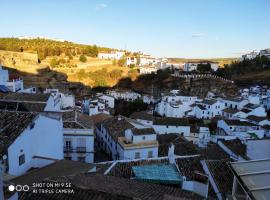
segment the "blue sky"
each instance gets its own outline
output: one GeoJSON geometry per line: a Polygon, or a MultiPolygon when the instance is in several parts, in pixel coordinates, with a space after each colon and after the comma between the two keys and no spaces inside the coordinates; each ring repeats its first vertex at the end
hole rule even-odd
{"type": "Polygon", "coordinates": [[[270,0],[48,0],[44,1],[30,0],[2,0],[0,4],[1,11],[0,30],[0,37],[33,36],[44,36],[52,38],[60,38],[75,42],[86,44],[95,44],[115,48],[125,49],[133,51],[142,51],[156,56],[196,58],[227,57],[235,57],[242,53],[246,52],[270,47],[270,0]]]}

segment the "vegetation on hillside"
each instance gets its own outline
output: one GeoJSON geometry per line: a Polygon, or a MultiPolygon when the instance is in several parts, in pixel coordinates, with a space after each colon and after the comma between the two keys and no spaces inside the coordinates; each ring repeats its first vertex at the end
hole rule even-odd
{"type": "Polygon", "coordinates": [[[215,73],[220,76],[231,79],[234,76],[239,76],[248,74],[252,73],[256,73],[264,71],[269,69],[270,65],[270,61],[267,57],[263,56],[262,57],[258,56],[256,58],[249,60],[248,59],[241,61],[236,61],[228,65],[225,65],[224,68],[219,68],[215,73]]]}
{"type": "Polygon", "coordinates": [[[44,59],[48,56],[59,56],[62,54],[69,57],[71,60],[73,56],[74,56],[83,54],[91,57],[95,57],[97,56],[99,51],[104,51],[108,52],[112,50],[112,49],[104,47],[98,47],[95,45],[88,45],[78,44],[66,41],[64,42],[57,41],[53,40],[36,38],[37,39],[28,39],[8,38],[0,38],[0,50],[14,51],[19,52],[25,52],[23,51],[32,52],[37,52],[40,61],[44,59]]]}

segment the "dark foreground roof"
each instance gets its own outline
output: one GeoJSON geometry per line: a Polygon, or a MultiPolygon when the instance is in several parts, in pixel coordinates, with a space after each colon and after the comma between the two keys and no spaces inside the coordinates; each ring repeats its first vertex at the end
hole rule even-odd
{"type": "Polygon", "coordinates": [[[1,136],[0,140],[3,141],[4,145],[5,146],[0,149],[0,154],[5,152],[7,149],[16,139],[34,120],[34,118],[38,115],[37,113],[23,112],[18,112],[0,111],[0,134],[1,136]]]}
{"type": "Polygon", "coordinates": [[[5,100],[20,102],[25,102],[29,101],[34,102],[47,102],[50,96],[50,94],[35,94],[19,93],[6,93],[8,94],[4,94],[0,95],[0,99],[5,100]]]}
{"type": "Polygon", "coordinates": [[[189,126],[188,120],[185,118],[177,118],[165,117],[163,118],[159,117],[155,117],[153,121],[153,124],[156,125],[161,125],[176,126],[189,126]]]}
{"type": "MultiPolygon", "coordinates": [[[[169,195],[175,197],[179,197],[189,199],[204,199],[192,192],[182,190],[176,187],[163,186],[156,184],[142,182],[134,180],[116,177],[110,176],[106,176],[98,174],[79,174],[75,176],[66,177],[64,181],[71,183],[79,188],[83,188],[85,190],[101,191],[113,195],[121,195],[129,198],[145,200],[155,199],[156,200],[163,200],[165,195],[169,195]]],[[[57,179],[52,180],[58,181],[57,179]]],[[[62,181],[64,180],[60,179],[62,181]]]]}
{"type": "Polygon", "coordinates": [[[134,112],[134,113],[130,115],[130,118],[134,119],[138,119],[152,121],[153,116],[151,115],[153,114],[150,114],[144,111],[139,111],[141,112],[134,112]]]}
{"type": "Polygon", "coordinates": [[[13,102],[8,101],[4,101],[0,100],[0,110],[14,111],[18,111],[35,112],[40,112],[44,111],[45,107],[46,107],[46,103],[39,103],[21,102],[17,102],[11,101],[13,102]]]}
{"type": "Polygon", "coordinates": [[[95,165],[93,164],[85,163],[76,161],[66,160],[60,160],[42,168],[34,169],[30,171],[23,175],[17,177],[11,180],[12,183],[26,185],[24,184],[31,185],[34,183],[41,182],[45,179],[50,177],[61,176],[65,176],[72,175],[80,173],[85,173],[89,171],[95,167],[95,165]]]}

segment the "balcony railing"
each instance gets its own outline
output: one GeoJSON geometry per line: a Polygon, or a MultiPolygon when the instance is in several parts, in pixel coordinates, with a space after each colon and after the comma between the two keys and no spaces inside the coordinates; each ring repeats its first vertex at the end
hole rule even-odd
{"type": "Polygon", "coordinates": [[[74,148],[70,147],[64,147],[64,152],[67,153],[73,153],[71,152],[78,153],[85,153],[86,151],[86,147],[78,147],[74,148]]]}
{"type": "Polygon", "coordinates": [[[81,153],[85,153],[86,151],[86,147],[77,147],[76,150],[76,152],[81,153]]]}

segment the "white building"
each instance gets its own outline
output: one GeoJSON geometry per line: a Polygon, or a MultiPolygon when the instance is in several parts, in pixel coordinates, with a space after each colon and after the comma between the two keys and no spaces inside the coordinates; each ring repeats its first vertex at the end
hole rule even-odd
{"type": "Polygon", "coordinates": [[[128,66],[132,66],[133,64],[133,66],[137,65],[137,58],[134,56],[127,56],[126,61],[126,65],[128,66]]]}
{"type": "Polygon", "coordinates": [[[159,118],[155,117],[153,120],[153,124],[152,126],[158,134],[162,134],[175,133],[186,137],[190,136],[190,126],[187,119],[183,118],[169,118],[167,117],[163,118],[159,118]]]}
{"type": "Polygon", "coordinates": [[[64,158],[68,160],[79,161],[89,163],[93,163],[94,161],[94,126],[92,121],[90,117],[87,115],[79,113],[76,111],[68,111],[63,113],[63,138],[64,140],[63,144],[64,154],[64,158]]]}
{"type": "Polygon", "coordinates": [[[206,99],[201,102],[198,102],[196,106],[193,108],[194,112],[193,112],[195,117],[201,119],[210,119],[217,116],[221,116],[222,114],[222,110],[224,109],[225,105],[224,103],[218,100],[214,100],[206,99]]]}
{"type": "Polygon", "coordinates": [[[248,53],[243,55],[242,56],[240,59],[240,61],[247,60],[251,60],[257,57],[258,56],[258,52],[253,51],[253,52],[248,53]]]}
{"type": "Polygon", "coordinates": [[[115,104],[115,100],[113,96],[102,94],[97,94],[97,95],[91,98],[83,100],[82,105],[83,112],[89,114],[90,116],[95,115],[101,113],[110,114],[114,108],[115,104]]]}
{"type": "Polygon", "coordinates": [[[248,100],[247,99],[239,98],[220,98],[220,100],[224,103],[226,108],[230,108],[240,110],[247,104],[248,104],[248,100]]]}
{"type": "Polygon", "coordinates": [[[141,66],[139,69],[139,73],[142,74],[150,74],[155,73],[153,74],[157,73],[157,68],[154,66],[141,66]]]}
{"type": "Polygon", "coordinates": [[[270,49],[265,49],[263,51],[262,49],[259,53],[259,56],[264,56],[270,59],[270,49]]]}
{"type": "Polygon", "coordinates": [[[139,60],[139,65],[141,66],[152,65],[154,63],[155,59],[156,58],[154,58],[149,55],[140,55],[139,60]]]}
{"type": "Polygon", "coordinates": [[[133,101],[137,99],[141,98],[141,94],[134,92],[133,92],[129,90],[110,90],[106,92],[111,96],[118,100],[133,101]]]}
{"type": "Polygon", "coordinates": [[[197,68],[199,64],[210,64],[212,70],[215,71],[219,68],[219,66],[217,62],[207,61],[202,61],[198,62],[188,62],[184,64],[183,70],[187,72],[196,71],[197,71],[197,68]]]}
{"type": "Polygon", "coordinates": [[[21,175],[28,171],[29,169],[42,167],[48,165],[56,160],[63,159],[63,144],[62,121],[61,116],[57,113],[42,113],[16,112],[0,111],[1,119],[0,118],[1,130],[1,141],[5,143],[5,148],[3,148],[1,153],[6,173],[13,175],[21,175]]]}
{"type": "Polygon", "coordinates": [[[112,118],[107,119],[98,125],[97,130],[96,129],[97,135],[98,147],[105,151],[113,160],[120,159],[132,159],[137,158],[158,157],[158,143],[156,139],[156,134],[154,130],[136,121],[119,115],[112,118]]]}
{"type": "Polygon", "coordinates": [[[45,88],[47,89],[43,92],[46,94],[52,94],[52,96],[56,97],[54,98],[59,98],[60,100],[60,107],[61,109],[74,108],[75,106],[75,96],[70,94],[65,94],[60,92],[59,89],[51,89],[45,88]]]}
{"type": "Polygon", "coordinates": [[[15,76],[9,76],[9,74],[8,70],[5,70],[3,69],[1,63],[0,65],[0,92],[3,88],[5,90],[1,92],[9,92],[7,91],[6,91],[6,87],[7,87],[9,91],[13,92],[30,93],[36,93],[36,89],[35,87],[31,87],[26,89],[24,87],[23,80],[21,77],[15,76]]]}
{"type": "Polygon", "coordinates": [[[102,52],[98,53],[98,58],[101,59],[113,59],[118,60],[122,58],[125,54],[125,52],[117,51],[111,51],[113,52],[107,53],[102,52]]]}
{"type": "Polygon", "coordinates": [[[233,120],[219,120],[217,124],[217,126],[219,130],[219,134],[234,136],[238,137],[239,139],[256,138],[260,138],[264,137],[264,130],[260,129],[259,125],[253,124],[247,121],[233,120]]]}
{"type": "Polygon", "coordinates": [[[169,117],[183,117],[187,115],[192,109],[191,105],[197,100],[197,97],[195,96],[187,96],[179,95],[176,93],[172,93],[169,95],[163,96],[160,102],[156,105],[155,110],[159,115],[169,117]]]}

